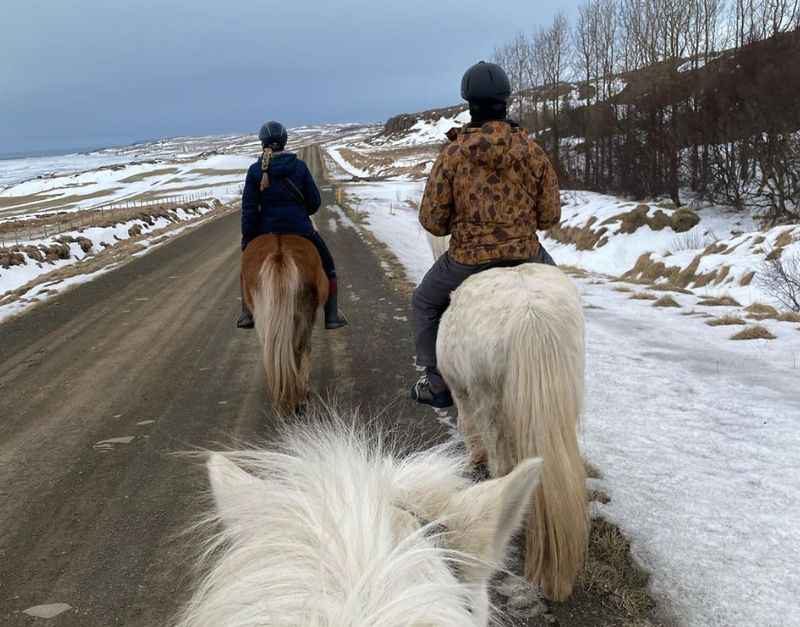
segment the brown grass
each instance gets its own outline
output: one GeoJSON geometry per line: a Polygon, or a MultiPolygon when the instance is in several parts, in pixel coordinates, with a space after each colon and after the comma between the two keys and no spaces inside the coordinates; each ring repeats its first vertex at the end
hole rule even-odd
{"type": "Polygon", "coordinates": [[[742,276],[739,282],[740,286],[749,286],[754,278],[756,273],[752,271],[742,276]]]}
{"type": "Polygon", "coordinates": [[[638,292],[629,297],[630,299],[637,300],[649,300],[656,301],[658,300],[658,296],[654,294],[647,292],[638,292]]]}
{"type": "Polygon", "coordinates": [[[771,319],[777,319],[780,313],[772,306],[760,303],[753,303],[744,309],[750,314],[749,318],[758,320],[771,319]]]}
{"type": "Polygon", "coordinates": [[[787,312],[779,315],[777,319],[784,322],[800,323],[800,312],[787,312]]]}
{"type": "Polygon", "coordinates": [[[141,181],[151,177],[175,173],[179,170],[174,167],[165,168],[142,172],[119,180],[122,183],[131,183],[141,181]]]}
{"type": "Polygon", "coordinates": [[[734,340],[775,339],[775,336],[771,334],[769,330],[760,325],[753,325],[743,329],[729,339],[734,340]]]}
{"type": "Polygon", "coordinates": [[[548,235],[552,238],[561,243],[575,245],[577,250],[591,250],[604,244],[600,244],[600,240],[603,239],[608,230],[606,227],[602,227],[596,231],[592,230],[592,226],[596,223],[596,217],[591,217],[583,227],[569,227],[558,225],[555,226],[548,231],[548,235]]]}
{"type": "Polygon", "coordinates": [[[712,326],[742,325],[744,325],[747,323],[742,319],[735,316],[722,316],[722,317],[713,319],[706,322],[707,325],[712,326]]]}
{"type": "Polygon", "coordinates": [[[586,278],[590,274],[585,270],[576,266],[566,265],[559,265],[559,269],[560,269],[567,274],[579,278],[586,278]]]}
{"type": "Polygon", "coordinates": [[[774,248],[783,248],[790,245],[793,241],[793,229],[789,229],[784,231],[778,236],[773,244],[774,248]]]}
{"type": "Polygon", "coordinates": [[[89,194],[85,194],[81,195],[77,194],[66,195],[27,205],[24,208],[25,213],[49,209],[70,207],[76,203],[83,201],[111,195],[123,188],[117,187],[101,190],[89,194]]]}
{"type": "Polygon", "coordinates": [[[678,286],[667,283],[659,283],[650,285],[650,289],[654,291],[671,292],[686,294],[694,294],[691,290],[678,286]]]}
{"type": "Polygon", "coordinates": [[[673,297],[668,295],[665,295],[652,304],[657,307],[680,307],[680,305],[673,297]]]}
{"type": "Polygon", "coordinates": [[[53,198],[59,198],[61,194],[50,194],[43,192],[39,192],[21,196],[4,196],[0,197],[0,209],[37,202],[46,201],[53,198]]]}
{"type": "Polygon", "coordinates": [[[654,609],[654,604],[647,592],[649,575],[632,562],[630,555],[630,544],[618,528],[605,520],[594,519],[590,533],[589,549],[583,572],[579,579],[579,584],[584,591],[600,599],[602,604],[624,613],[629,620],[644,620],[654,609]]]}
{"type": "Polygon", "coordinates": [[[697,305],[706,306],[733,306],[737,307],[741,306],[735,299],[727,295],[717,297],[707,297],[701,298],[697,305]]]}
{"type": "Polygon", "coordinates": [[[634,291],[630,288],[625,286],[617,286],[613,288],[613,289],[618,292],[627,293],[633,292],[634,291]]]}

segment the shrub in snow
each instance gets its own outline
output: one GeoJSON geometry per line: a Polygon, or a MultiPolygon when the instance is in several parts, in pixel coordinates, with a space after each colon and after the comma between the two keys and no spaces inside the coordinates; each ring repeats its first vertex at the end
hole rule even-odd
{"type": "Polygon", "coordinates": [[[760,287],[784,306],[793,311],[800,312],[800,252],[790,256],[785,255],[769,258],[764,263],[761,271],[758,276],[758,282],[760,287]]]}
{"type": "Polygon", "coordinates": [[[681,233],[689,231],[697,225],[701,221],[698,215],[690,209],[683,207],[673,213],[671,219],[671,226],[676,233],[681,233]]]}

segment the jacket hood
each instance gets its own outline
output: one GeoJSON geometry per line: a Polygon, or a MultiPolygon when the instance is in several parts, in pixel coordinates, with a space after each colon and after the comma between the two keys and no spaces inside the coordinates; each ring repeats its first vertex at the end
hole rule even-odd
{"type": "Polygon", "coordinates": [[[268,171],[269,175],[278,177],[289,176],[294,172],[297,161],[297,156],[293,153],[285,152],[281,151],[272,155],[268,171]]]}
{"type": "Polygon", "coordinates": [[[466,158],[492,170],[503,170],[513,167],[515,163],[524,162],[528,155],[528,149],[525,132],[519,128],[503,121],[490,121],[479,127],[465,127],[459,134],[456,140],[466,158]]]}

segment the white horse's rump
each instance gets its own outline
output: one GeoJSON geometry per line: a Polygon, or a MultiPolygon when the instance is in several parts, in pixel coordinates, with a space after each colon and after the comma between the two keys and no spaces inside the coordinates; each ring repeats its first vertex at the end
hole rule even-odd
{"type": "Polygon", "coordinates": [[[400,458],[376,436],[370,437],[334,418],[326,423],[293,429],[277,448],[210,455],[208,469],[216,510],[207,520],[220,526],[206,553],[212,565],[180,618],[180,627],[302,626],[306,627],[485,626],[488,620],[487,579],[503,560],[508,542],[530,507],[542,460],[526,460],[505,478],[474,485],[463,476],[465,460],[451,449],[439,448],[400,458]]]}
{"type": "Polygon", "coordinates": [[[541,264],[526,264],[519,267],[489,270],[473,276],[455,291],[440,326],[437,344],[438,365],[458,405],[459,424],[475,461],[487,461],[492,476],[504,476],[521,460],[535,455],[544,458],[542,479],[526,531],[526,574],[531,581],[541,585],[547,597],[563,601],[569,595],[586,551],[588,528],[584,467],[579,452],[576,432],[582,407],[584,383],[584,321],[579,295],[573,283],[559,269],[541,264]]]}

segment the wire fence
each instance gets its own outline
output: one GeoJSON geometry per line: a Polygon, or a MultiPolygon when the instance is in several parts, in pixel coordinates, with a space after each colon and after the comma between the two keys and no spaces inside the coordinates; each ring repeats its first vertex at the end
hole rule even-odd
{"type": "Polygon", "coordinates": [[[117,223],[130,221],[141,215],[152,215],[165,211],[197,206],[213,202],[214,198],[198,193],[145,199],[128,199],[85,209],[38,214],[0,222],[0,248],[8,248],[72,231],[78,231],[90,227],[109,226],[117,223]]]}

